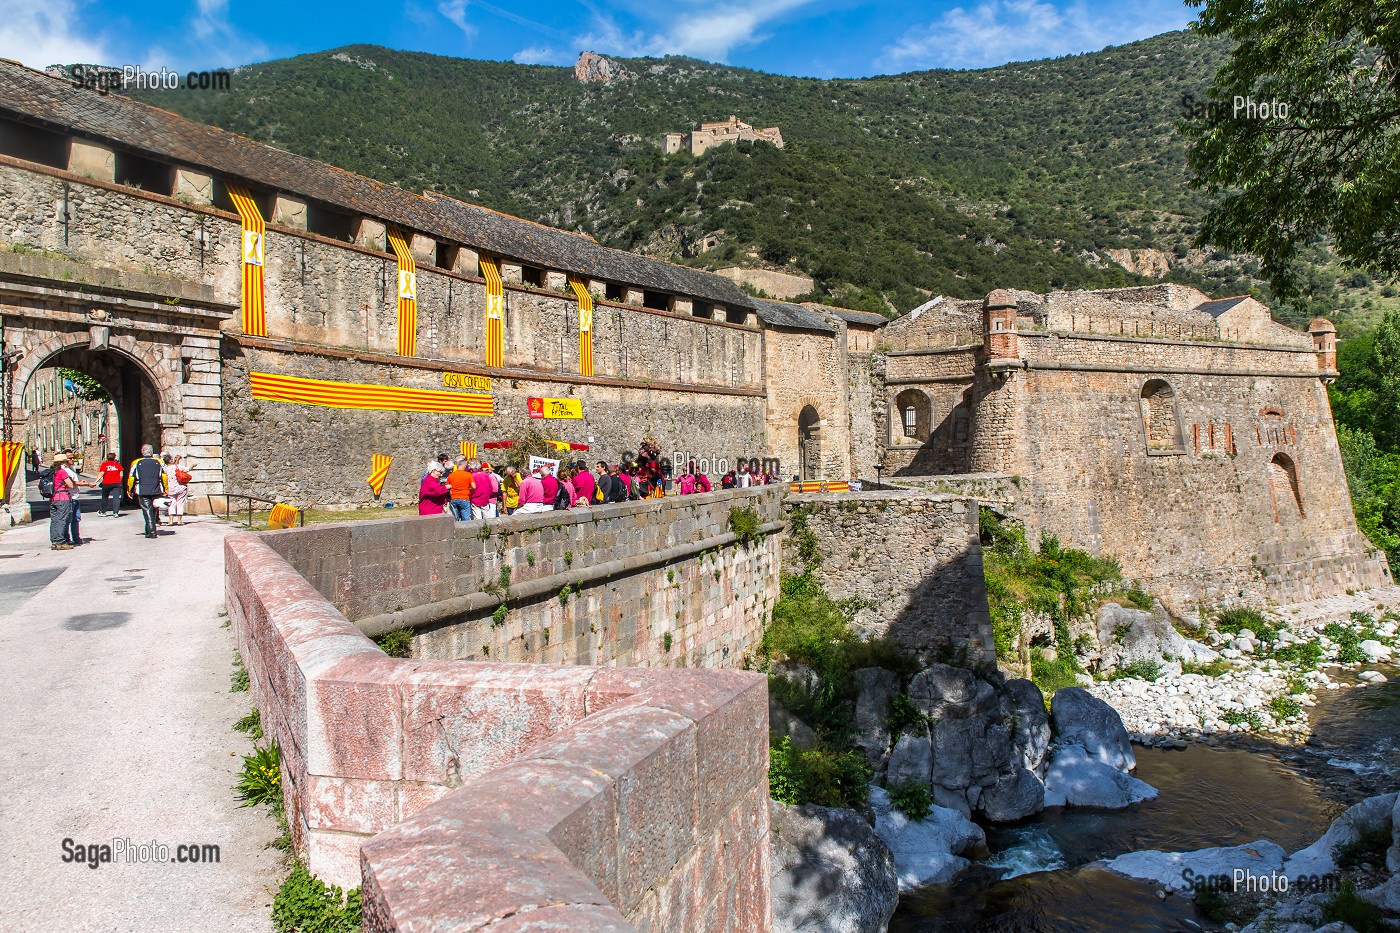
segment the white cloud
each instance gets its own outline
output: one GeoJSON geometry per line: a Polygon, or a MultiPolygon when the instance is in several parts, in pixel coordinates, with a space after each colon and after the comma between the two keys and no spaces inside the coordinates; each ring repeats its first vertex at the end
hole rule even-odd
{"type": "Polygon", "coordinates": [[[512,59],[515,63],[531,65],[536,64],[561,64],[566,55],[561,58],[561,54],[550,48],[541,46],[535,46],[522,49],[513,54],[512,59]]]}
{"type": "Polygon", "coordinates": [[[1149,0],[1131,5],[1108,4],[1100,11],[1079,0],[1060,6],[1046,0],[987,0],[973,7],[955,7],[930,24],[909,30],[885,50],[880,64],[895,70],[941,67],[974,68],[1097,50],[1183,27],[1195,17],[1179,0],[1149,0]]]}
{"type": "Polygon", "coordinates": [[[466,13],[468,5],[468,0],[443,0],[437,7],[439,12],[462,31],[466,39],[470,40],[476,36],[478,30],[476,26],[467,20],[466,13]]]}
{"type": "Polygon", "coordinates": [[[734,50],[759,43],[769,38],[766,28],[784,15],[812,4],[813,0],[749,0],[749,2],[705,3],[690,4],[692,10],[662,10],[666,15],[663,28],[652,30],[640,29],[627,34],[613,18],[595,8],[592,31],[577,37],[575,41],[579,48],[627,56],[656,56],[680,54],[721,62],[726,61],[734,50]]]}
{"type": "Polygon", "coordinates": [[[172,58],[157,60],[155,51],[148,52],[140,58],[157,66],[168,66],[179,70],[192,69],[202,70],[237,66],[268,59],[270,55],[269,47],[259,40],[244,34],[228,20],[228,0],[196,0],[196,13],[189,22],[195,41],[184,44],[179,52],[172,58]]]}
{"type": "Polygon", "coordinates": [[[19,61],[33,68],[40,69],[53,64],[91,63],[106,64],[111,52],[101,36],[79,34],[72,25],[83,21],[80,4],[71,0],[0,0],[0,57],[19,61]]]}

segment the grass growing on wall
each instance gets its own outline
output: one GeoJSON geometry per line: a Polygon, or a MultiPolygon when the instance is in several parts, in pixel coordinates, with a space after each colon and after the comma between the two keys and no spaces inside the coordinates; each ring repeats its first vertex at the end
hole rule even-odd
{"type": "MultiPolygon", "coordinates": [[[[1023,527],[984,507],[979,510],[984,575],[997,658],[1013,666],[1019,666],[1023,624],[1027,613],[1040,613],[1052,619],[1055,633],[1054,653],[1034,648],[1029,655],[1032,678],[1048,696],[1061,687],[1074,685],[1083,669],[1076,656],[1069,622],[1094,610],[1104,585],[1122,582],[1121,565],[1113,558],[1097,557],[1076,549],[1063,547],[1056,536],[1043,533],[1038,551],[1028,545],[1023,527]]],[[[1146,601],[1132,590],[1129,603],[1146,601]]]]}

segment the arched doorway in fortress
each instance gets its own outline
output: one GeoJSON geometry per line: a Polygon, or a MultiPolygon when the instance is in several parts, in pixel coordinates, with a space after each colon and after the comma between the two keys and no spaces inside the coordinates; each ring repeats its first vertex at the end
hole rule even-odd
{"type": "Polygon", "coordinates": [[[802,481],[821,479],[821,418],[815,407],[809,404],[803,407],[798,416],[798,432],[799,476],[802,481]]]}
{"type": "MultiPolygon", "coordinates": [[[[102,454],[115,450],[125,465],[137,457],[143,443],[194,457],[195,493],[191,508],[199,507],[207,495],[223,496],[222,370],[217,322],[227,316],[168,304],[137,313],[117,305],[112,311],[87,301],[79,305],[11,299],[5,282],[0,281],[0,341],[3,345],[4,440],[24,442],[26,458],[33,448],[43,453],[71,446],[99,459],[85,464],[85,472],[92,475],[102,454]],[[91,378],[73,377],[73,382],[110,396],[110,405],[64,393],[62,368],[91,378]],[[107,435],[99,445],[97,434],[107,435]]],[[[5,492],[6,521],[27,521],[30,517],[24,481],[17,478],[5,492]]]]}

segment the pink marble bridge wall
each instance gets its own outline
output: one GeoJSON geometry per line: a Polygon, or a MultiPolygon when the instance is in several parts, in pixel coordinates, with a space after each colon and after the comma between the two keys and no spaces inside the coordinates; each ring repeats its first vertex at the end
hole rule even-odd
{"type": "Polygon", "coordinates": [[[767,793],[767,686],[762,675],[735,671],[655,670],[389,659],[263,540],[245,533],[226,539],[226,604],[266,733],[282,748],[283,783],[294,846],[318,876],[345,887],[362,883],[367,931],[444,929],[618,931],[766,931],[771,928],[767,793]]]}

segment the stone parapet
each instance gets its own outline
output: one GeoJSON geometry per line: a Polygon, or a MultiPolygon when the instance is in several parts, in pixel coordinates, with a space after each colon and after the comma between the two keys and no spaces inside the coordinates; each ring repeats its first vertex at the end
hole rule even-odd
{"type": "Polygon", "coordinates": [[[242,533],[225,543],[227,607],[265,729],[282,751],[282,779],[294,847],[321,878],[348,887],[362,880],[366,930],[470,929],[708,929],[762,931],[770,929],[767,794],[767,689],[762,675],[735,671],[657,671],[389,659],[260,536],[242,533]]]}

